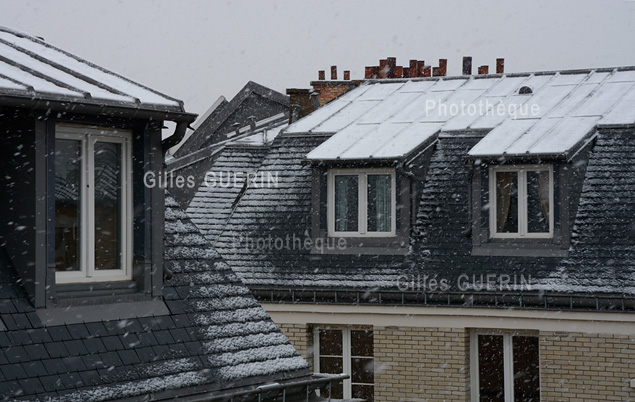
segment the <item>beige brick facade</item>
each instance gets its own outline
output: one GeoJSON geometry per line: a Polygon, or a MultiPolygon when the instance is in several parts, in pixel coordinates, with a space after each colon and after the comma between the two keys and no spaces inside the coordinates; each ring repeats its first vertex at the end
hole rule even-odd
{"type": "MultiPolygon", "coordinates": [[[[375,365],[375,401],[470,401],[470,330],[463,328],[433,328],[374,326],[375,365]]],[[[635,336],[606,334],[568,333],[562,332],[540,331],[541,401],[635,401],[635,389],[630,387],[630,379],[635,378],[635,336]]],[[[311,325],[278,323],[298,351],[312,363],[312,329],[311,325]]]]}
{"type": "Polygon", "coordinates": [[[374,327],[375,360],[375,401],[418,401],[447,400],[466,401],[469,397],[469,333],[463,329],[439,328],[385,327],[374,327]]]}
{"type": "Polygon", "coordinates": [[[630,379],[635,378],[635,336],[572,333],[542,332],[540,336],[540,348],[542,401],[635,401],[635,389],[629,386],[630,379]]]}

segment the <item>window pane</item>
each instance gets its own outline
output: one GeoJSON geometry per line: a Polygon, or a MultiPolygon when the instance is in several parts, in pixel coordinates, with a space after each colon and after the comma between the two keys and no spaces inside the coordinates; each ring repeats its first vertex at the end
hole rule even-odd
{"type": "Polygon", "coordinates": [[[549,175],[549,171],[527,171],[527,212],[528,232],[533,233],[549,233],[549,219],[550,209],[549,196],[550,190],[549,175]]]}
{"type": "Polygon", "coordinates": [[[503,336],[499,335],[478,335],[479,394],[481,402],[504,402],[504,371],[503,336]]]}
{"type": "Polygon", "coordinates": [[[368,356],[372,357],[374,355],[373,350],[373,330],[351,330],[351,356],[368,356]]]}
{"type": "Polygon", "coordinates": [[[77,271],[81,269],[80,265],[81,211],[81,142],[76,140],[56,139],[55,144],[55,265],[56,271],[77,271]]]}
{"type": "Polygon", "coordinates": [[[357,175],[339,175],[335,177],[335,231],[347,231],[354,232],[358,231],[358,183],[359,179],[357,175]]]}
{"type": "Polygon", "coordinates": [[[514,387],[514,400],[517,402],[535,402],[540,400],[539,358],[539,345],[537,337],[525,336],[516,336],[512,338],[513,348],[514,387]]]}
{"type": "Polygon", "coordinates": [[[367,180],[368,217],[367,227],[369,232],[391,232],[391,192],[392,188],[391,179],[391,175],[368,175],[367,180]]]}
{"type": "Polygon", "coordinates": [[[122,151],[122,145],[117,143],[95,142],[94,168],[94,201],[95,215],[94,219],[95,241],[95,270],[106,270],[121,269],[121,219],[120,215],[122,199],[121,167],[122,151]]]}
{"type": "MultiPolygon", "coordinates": [[[[343,399],[343,384],[341,381],[340,383],[336,385],[332,385],[332,387],[330,397],[333,399],[343,399]]],[[[325,387],[320,388],[320,396],[324,397],[325,398],[329,398],[329,390],[328,385],[323,386],[325,387]]],[[[340,373],[342,372],[338,373],[336,374],[342,374],[340,373]]]]}
{"type": "Polygon", "coordinates": [[[342,330],[320,330],[319,335],[320,355],[343,356],[342,330]]]}
{"type": "Polygon", "coordinates": [[[517,172],[496,172],[496,233],[518,233],[518,176],[517,172]]]}
{"type": "Polygon", "coordinates": [[[356,383],[363,383],[370,384],[374,383],[374,359],[370,358],[351,358],[351,367],[352,371],[351,376],[351,382],[356,383]]]}
{"type": "Polygon", "coordinates": [[[368,402],[372,402],[374,399],[374,387],[371,385],[352,385],[352,397],[362,399],[368,402]]]}
{"type": "Polygon", "coordinates": [[[320,357],[320,372],[330,374],[341,374],[343,371],[343,358],[339,357],[320,357]]]}

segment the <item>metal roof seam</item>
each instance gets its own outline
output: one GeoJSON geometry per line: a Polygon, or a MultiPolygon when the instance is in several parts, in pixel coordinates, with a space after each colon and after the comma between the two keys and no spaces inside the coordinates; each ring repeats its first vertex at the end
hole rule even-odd
{"type": "Polygon", "coordinates": [[[18,51],[27,55],[58,70],[62,71],[81,80],[96,86],[114,94],[130,98],[134,100],[138,104],[142,103],[140,99],[115,89],[87,76],[46,58],[32,52],[17,45],[4,40],[0,38],[0,43],[10,46],[18,51]]]}

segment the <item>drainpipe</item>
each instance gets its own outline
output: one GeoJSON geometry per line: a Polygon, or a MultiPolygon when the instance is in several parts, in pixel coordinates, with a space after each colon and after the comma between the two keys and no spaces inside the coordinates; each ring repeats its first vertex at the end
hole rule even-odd
{"type": "Polygon", "coordinates": [[[170,136],[162,141],[162,151],[164,155],[169,149],[181,142],[189,125],[187,121],[176,122],[176,127],[174,133],[170,136]]]}

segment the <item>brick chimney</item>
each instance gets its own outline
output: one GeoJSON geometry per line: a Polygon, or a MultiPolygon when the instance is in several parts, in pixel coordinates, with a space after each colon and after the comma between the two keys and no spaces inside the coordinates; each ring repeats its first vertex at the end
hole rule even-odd
{"type": "MultiPolygon", "coordinates": [[[[306,100],[308,93],[303,91],[308,91],[314,95],[314,100],[316,95],[318,106],[322,106],[332,100],[351,89],[361,84],[362,80],[350,80],[350,70],[345,70],[343,74],[343,80],[338,80],[337,75],[337,66],[330,66],[331,76],[331,81],[323,79],[324,71],[320,70],[319,74],[320,80],[311,82],[313,89],[288,89],[286,94],[290,95],[290,105],[297,104],[302,106],[299,114],[300,119],[305,115],[305,111],[309,110],[308,102],[306,100]],[[307,107],[303,106],[306,102],[307,107]]],[[[379,68],[374,68],[370,72],[367,67],[365,74],[368,78],[379,76],[379,68]]]]}

